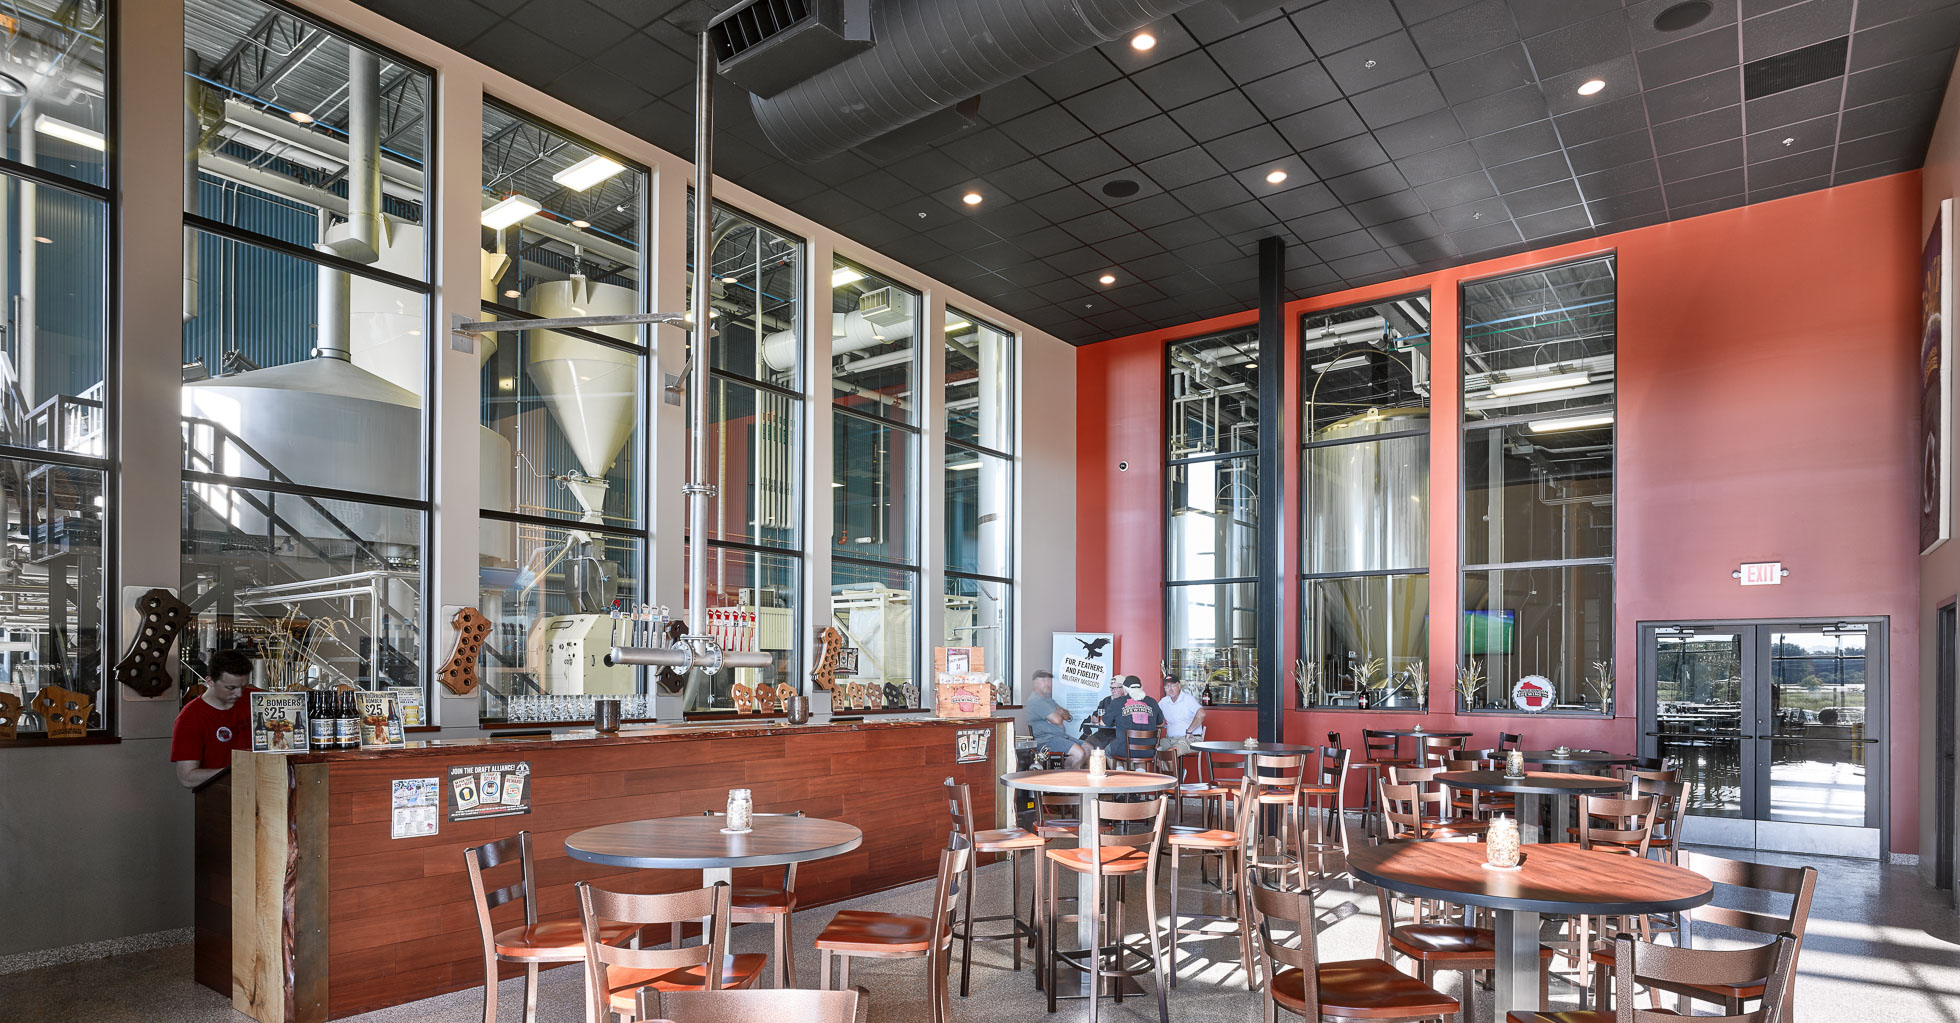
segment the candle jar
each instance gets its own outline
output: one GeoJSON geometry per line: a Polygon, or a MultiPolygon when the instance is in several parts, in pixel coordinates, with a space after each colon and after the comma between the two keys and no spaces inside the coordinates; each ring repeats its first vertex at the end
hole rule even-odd
{"type": "Polygon", "coordinates": [[[1486,842],[1488,866],[1494,869],[1517,869],[1521,861],[1521,837],[1516,819],[1508,816],[1495,816],[1489,822],[1486,842]]]}
{"type": "Polygon", "coordinates": [[[752,830],[753,810],[752,790],[745,788],[734,788],[729,790],[726,807],[726,826],[724,830],[731,833],[745,833],[752,830]]]}
{"type": "Polygon", "coordinates": [[[1260,745],[1259,740],[1255,737],[1247,737],[1242,742],[1242,748],[1250,750],[1256,750],[1260,745]]]}
{"type": "Polygon", "coordinates": [[[1517,778],[1525,774],[1522,752],[1513,750],[1506,753],[1506,773],[1508,777],[1517,778]]]}
{"type": "Polygon", "coordinates": [[[1100,748],[1091,751],[1088,761],[1087,772],[1090,779],[1101,779],[1107,775],[1108,758],[1106,752],[1100,748]]]}

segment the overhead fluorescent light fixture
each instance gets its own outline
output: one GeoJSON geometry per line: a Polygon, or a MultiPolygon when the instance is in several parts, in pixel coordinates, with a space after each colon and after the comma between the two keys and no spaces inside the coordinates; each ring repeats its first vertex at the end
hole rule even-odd
{"type": "Polygon", "coordinates": [[[542,208],[538,203],[520,194],[514,194],[482,211],[481,222],[484,226],[497,230],[503,230],[534,214],[538,213],[542,208]]]}
{"type": "Polygon", "coordinates": [[[977,459],[973,461],[946,465],[946,469],[950,471],[959,471],[974,470],[979,468],[981,464],[977,459]]]}
{"type": "Polygon", "coordinates": [[[1312,365],[1311,369],[1318,373],[1324,373],[1336,370],[1361,367],[1368,365],[1369,361],[1368,357],[1364,355],[1350,355],[1328,362],[1312,365]]]}
{"type": "Polygon", "coordinates": [[[582,192],[620,173],[625,169],[622,164],[602,156],[592,155],[552,175],[553,181],[571,190],[582,192]]]}
{"type": "Polygon", "coordinates": [[[39,133],[73,143],[97,151],[105,151],[105,139],[101,133],[52,117],[46,114],[40,114],[35,118],[34,128],[39,133]]]}
{"type": "Polygon", "coordinates": [[[1532,433],[1550,433],[1612,425],[1616,417],[1611,413],[1572,416],[1530,421],[1527,426],[1532,433]]]}
{"type": "Polygon", "coordinates": [[[971,327],[970,322],[962,319],[949,322],[945,325],[944,329],[947,333],[951,333],[963,330],[971,327]]]}
{"type": "Polygon", "coordinates": [[[849,266],[840,266],[833,269],[832,279],[832,287],[840,287],[865,278],[865,274],[849,266]]]}
{"type": "Polygon", "coordinates": [[[1590,372],[1580,371],[1515,378],[1490,384],[1490,394],[1498,396],[1510,396],[1576,388],[1591,383],[1590,372]]]}

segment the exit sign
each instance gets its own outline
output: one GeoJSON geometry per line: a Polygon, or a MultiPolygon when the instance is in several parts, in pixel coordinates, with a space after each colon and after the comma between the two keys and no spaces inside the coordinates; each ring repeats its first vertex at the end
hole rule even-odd
{"type": "Polygon", "coordinates": [[[1758,563],[1743,563],[1736,574],[1743,586],[1770,585],[1779,585],[1785,572],[1780,562],[1762,562],[1758,563]]]}

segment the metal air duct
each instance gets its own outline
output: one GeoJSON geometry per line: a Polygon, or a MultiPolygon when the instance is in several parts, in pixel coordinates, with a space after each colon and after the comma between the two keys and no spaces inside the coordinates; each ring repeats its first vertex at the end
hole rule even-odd
{"type": "Polygon", "coordinates": [[[764,133],[780,152],[794,160],[812,163],[840,153],[1071,56],[1196,5],[1200,0],[879,0],[871,12],[873,46],[768,98],[752,97],[753,111],[764,133]]]}
{"type": "Polygon", "coordinates": [[[380,258],[386,225],[382,221],[382,189],[380,139],[379,57],[358,46],[349,47],[347,180],[348,188],[348,222],[345,231],[328,241],[335,253],[359,263],[372,263],[380,258]]]}

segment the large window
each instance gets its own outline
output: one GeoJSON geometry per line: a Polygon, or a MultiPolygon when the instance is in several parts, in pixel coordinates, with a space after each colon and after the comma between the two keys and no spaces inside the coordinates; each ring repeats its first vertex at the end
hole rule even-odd
{"type": "Polygon", "coordinates": [[[328,26],[256,0],[192,0],[186,6],[186,134],[197,130],[196,171],[185,195],[183,598],[200,611],[181,648],[187,679],[202,678],[211,653],[238,648],[255,658],[261,683],[420,685],[426,663],[427,379],[431,355],[426,188],[433,77],[428,70],[340,35],[328,26]]]}
{"type": "Polygon", "coordinates": [[[916,423],[917,339],[924,329],[921,296],[854,264],[839,259],[832,268],[833,450],[831,489],[833,509],[832,564],[832,622],[858,654],[857,682],[883,684],[886,697],[899,696],[901,706],[919,706],[918,663],[919,550],[918,533],[920,438],[916,423]]]}
{"type": "Polygon", "coordinates": [[[1427,705],[1429,487],[1429,298],[1422,294],[1305,316],[1301,329],[1303,426],[1302,657],[1299,697],[1303,706],[1385,709],[1427,705]]]}
{"type": "Polygon", "coordinates": [[[1553,686],[1556,710],[1610,714],[1613,642],[1616,290],[1614,257],[1606,256],[1463,285],[1461,297],[1464,413],[1463,602],[1461,677],[1471,709],[1511,709],[1511,690],[1520,679],[1533,676],[1553,686]]]}
{"type": "Polygon", "coordinates": [[[1014,335],[949,307],[945,314],[945,403],[949,430],[944,448],[946,557],[944,646],[977,647],[984,651],[984,669],[988,675],[1017,684],[1011,661],[1012,519],[1014,476],[1014,335]]]}
{"type": "Polygon", "coordinates": [[[734,711],[734,685],[803,687],[797,668],[801,619],[804,429],[802,304],[803,242],[719,205],[713,217],[709,318],[716,332],[711,343],[707,457],[717,494],[710,500],[707,581],[711,630],[726,648],[770,653],[773,663],[765,669],[724,669],[711,676],[695,671],[687,681],[684,706],[690,712],[734,711]]]}
{"type": "MultiPolygon", "coordinates": [[[[546,720],[569,715],[572,701],[528,698],[640,692],[640,671],[604,663],[611,631],[610,605],[644,603],[647,542],[643,435],[648,357],[645,326],[626,325],[566,331],[516,331],[482,335],[479,340],[481,415],[480,609],[494,624],[481,656],[483,717],[546,720]]],[[[643,312],[646,304],[641,239],[648,171],[488,101],[483,116],[480,281],[484,319],[554,318],[643,312]]]]}
{"type": "Polygon", "coordinates": [[[1255,645],[1259,481],[1257,469],[1258,399],[1258,330],[1246,329],[1169,344],[1167,353],[1170,431],[1167,452],[1166,609],[1167,683],[1202,684],[1205,699],[1216,704],[1257,703],[1258,681],[1255,645]]]}

